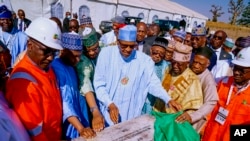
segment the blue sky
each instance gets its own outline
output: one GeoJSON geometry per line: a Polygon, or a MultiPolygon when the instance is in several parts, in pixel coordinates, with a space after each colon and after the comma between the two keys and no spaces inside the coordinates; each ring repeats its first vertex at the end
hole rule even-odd
{"type": "MultiPolygon", "coordinates": [[[[211,9],[211,5],[213,4],[217,5],[222,6],[222,10],[224,13],[220,18],[219,16],[218,21],[227,22],[229,22],[229,17],[231,16],[228,12],[228,6],[229,0],[170,0],[177,3],[178,3],[182,5],[206,16],[210,19],[212,19],[212,13],[208,11],[211,9]]],[[[246,6],[249,0],[244,0],[244,2],[245,6],[246,6]]],[[[235,1],[237,0],[233,0],[235,1]]]]}

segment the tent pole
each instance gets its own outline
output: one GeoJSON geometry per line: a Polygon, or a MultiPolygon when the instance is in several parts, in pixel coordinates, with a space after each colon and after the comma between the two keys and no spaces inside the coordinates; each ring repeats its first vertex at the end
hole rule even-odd
{"type": "Polygon", "coordinates": [[[117,0],[116,7],[115,16],[117,16],[118,7],[119,1],[120,0],[117,0]]]}
{"type": "Polygon", "coordinates": [[[149,20],[151,9],[149,9],[148,14],[147,21],[145,22],[149,23],[149,20]]]}
{"type": "Polygon", "coordinates": [[[70,12],[72,15],[72,0],[70,0],[70,12]]]}

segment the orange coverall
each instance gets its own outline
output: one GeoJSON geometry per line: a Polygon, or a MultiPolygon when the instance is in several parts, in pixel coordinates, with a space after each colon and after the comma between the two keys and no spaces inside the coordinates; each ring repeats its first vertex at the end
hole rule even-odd
{"type": "Polygon", "coordinates": [[[47,72],[37,67],[26,54],[24,57],[17,65],[14,69],[7,84],[7,91],[6,98],[10,104],[10,105],[18,115],[21,121],[25,127],[31,137],[32,141],[56,141],[60,140],[61,136],[62,124],[62,106],[60,94],[57,84],[56,78],[54,72],[51,67],[47,72]]]}
{"type": "Polygon", "coordinates": [[[227,100],[229,93],[230,88],[233,83],[233,77],[228,78],[230,79],[226,79],[219,83],[218,88],[219,101],[215,107],[211,114],[211,116],[205,128],[204,135],[202,141],[229,141],[230,139],[230,125],[241,125],[250,123],[250,113],[249,115],[250,109],[250,86],[248,86],[245,90],[238,92],[236,87],[234,86],[232,90],[232,94],[228,105],[226,105],[227,100]],[[222,125],[216,121],[215,122],[215,118],[218,112],[220,106],[228,110],[229,112],[224,124],[222,125]]]}

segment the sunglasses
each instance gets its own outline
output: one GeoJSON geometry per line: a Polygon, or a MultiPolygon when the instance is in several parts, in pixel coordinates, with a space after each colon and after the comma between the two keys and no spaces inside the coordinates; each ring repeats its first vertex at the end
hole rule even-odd
{"type": "Polygon", "coordinates": [[[213,39],[215,39],[222,40],[223,38],[223,37],[215,35],[214,34],[213,39]]]}

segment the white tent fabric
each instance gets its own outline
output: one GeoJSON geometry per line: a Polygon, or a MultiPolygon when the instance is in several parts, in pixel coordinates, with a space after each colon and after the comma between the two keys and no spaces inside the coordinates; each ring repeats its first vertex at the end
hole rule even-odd
{"type": "Polygon", "coordinates": [[[172,7],[166,7],[161,3],[155,1],[157,0],[144,0],[142,1],[151,7],[151,10],[155,10],[169,13],[173,13],[174,11],[174,10],[170,8],[172,7]]]}
{"type": "MultiPolygon", "coordinates": [[[[25,11],[26,15],[27,18],[32,20],[38,17],[50,17],[51,15],[51,4],[58,2],[59,2],[58,0],[10,0],[11,6],[16,13],[18,9],[23,9],[25,11]]],[[[67,6],[67,1],[60,0],[60,4],[61,3],[63,6],[67,6]]],[[[67,10],[69,10],[68,8],[67,10]]]]}
{"type": "Polygon", "coordinates": [[[209,18],[199,13],[194,11],[179,4],[175,2],[169,1],[166,2],[169,3],[171,5],[176,7],[176,9],[181,9],[186,12],[182,15],[186,15],[191,17],[195,17],[201,19],[205,19],[206,20],[209,18]]]}
{"type": "Polygon", "coordinates": [[[166,7],[163,3],[157,2],[155,1],[157,0],[145,0],[142,2],[144,2],[151,6],[151,8],[148,18],[148,23],[152,23],[153,21],[153,17],[156,16],[159,18],[157,19],[167,19],[167,16],[170,20],[173,19],[175,9],[174,11],[174,9],[170,7],[166,7]]]}
{"type": "Polygon", "coordinates": [[[129,6],[141,8],[145,9],[149,9],[147,10],[151,9],[151,6],[144,2],[140,0],[118,0],[118,4],[121,4],[129,6]]]}
{"type": "Polygon", "coordinates": [[[89,16],[91,16],[94,27],[99,31],[99,25],[101,21],[105,20],[109,20],[116,15],[121,15],[125,11],[129,12],[129,16],[134,16],[138,17],[139,15],[143,17],[145,22],[150,23],[152,22],[153,18],[165,19],[174,20],[180,20],[184,17],[188,25],[204,24],[208,18],[205,16],[174,2],[167,0],[1,0],[12,4],[7,4],[10,9],[12,8],[15,12],[19,9],[24,9],[27,18],[33,20],[38,17],[51,17],[52,11],[51,12],[52,6],[56,3],[61,6],[60,20],[62,21],[66,11],[71,11],[72,13],[76,13],[80,16],[85,12],[89,16]],[[85,9],[82,8],[85,7],[85,9]]]}
{"type": "Polygon", "coordinates": [[[117,1],[119,0],[97,0],[95,1],[108,3],[117,4],[117,1]]]}
{"type": "Polygon", "coordinates": [[[143,19],[144,21],[148,21],[148,19],[149,9],[139,8],[134,7],[121,4],[118,4],[117,13],[117,15],[123,16],[123,14],[121,14],[125,11],[129,12],[128,13],[128,16],[139,17],[139,14],[143,15],[143,19]]]}
{"type": "MultiPolygon", "coordinates": [[[[114,16],[116,12],[116,7],[115,3],[111,4],[112,3],[97,2],[82,0],[73,0],[72,7],[72,13],[78,13],[79,18],[81,15],[80,16],[79,10],[81,6],[87,6],[89,8],[90,12],[90,16],[93,24],[97,31],[99,31],[99,24],[104,20],[111,20],[114,16]]],[[[64,1],[68,1],[70,0],[66,0],[64,1]]]]}

